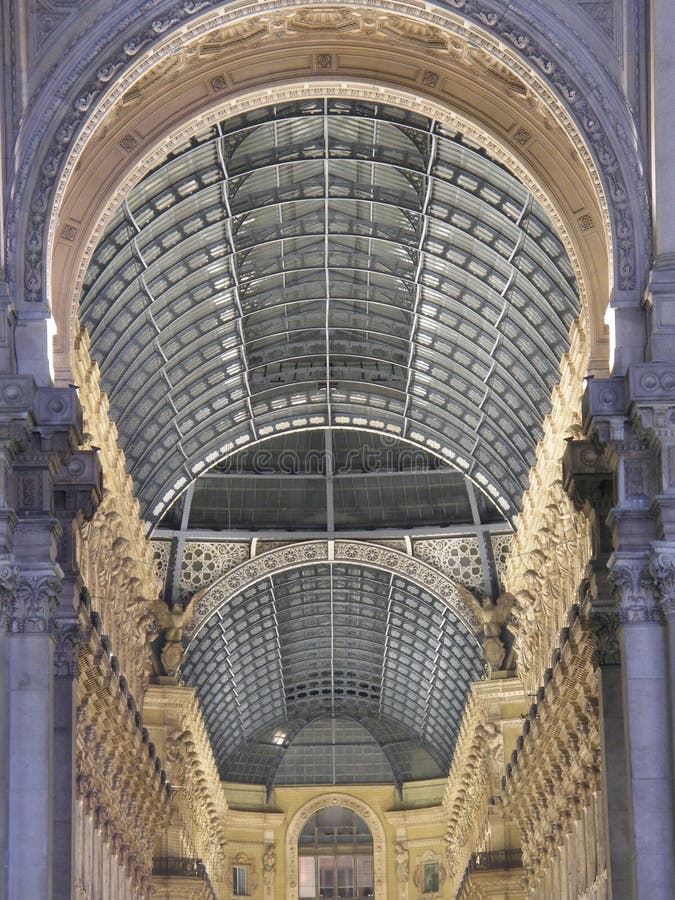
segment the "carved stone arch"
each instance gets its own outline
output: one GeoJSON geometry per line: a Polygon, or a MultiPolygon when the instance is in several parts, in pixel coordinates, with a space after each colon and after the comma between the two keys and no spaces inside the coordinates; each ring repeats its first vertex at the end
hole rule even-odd
{"type": "MultiPolygon", "coordinates": [[[[134,119],[105,124],[107,117],[94,118],[80,136],[80,141],[67,160],[56,191],[55,205],[46,237],[47,292],[54,298],[54,313],[58,324],[55,365],[66,377],[66,362],[57,362],[62,355],[69,359],[76,333],[77,304],[89,261],[109,220],[133,186],[171,152],[198,133],[228,117],[272,103],[329,96],[386,103],[424,114],[458,131],[477,143],[522,181],[547,212],[558,231],[578,279],[582,308],[580,330],[584,343],[598,336],[606,308],[597,309],[599,302],[606,304],[610,281],[602,274],[602,285],[588,267],[588,248],[580,250],[579,238],[585,227],[572,217],[564,218],[543,173],[534,171],[516,140],[485,124],[472,109],[457,110],[452,99],[436,96],[425,89],[393,82],[391,77],[374,77],[365,73],[351,72],[337,79],[326,76],[299,81],[287,78],[222,97],[200,96],[158,138],[145,146],[131,138],[138,129],[134,119]],[[85,172],[101,167],[100,154],[110,141],[110,151],[128,141],[126,165],[96,191],[106,199],[102,206],[98,195],[94,213],[65,240],[61,223],[73,220],[72,204],[91,188],[79,181],[85,172]],[[73,273],[67,285],[59,286],[51,274],[66,270],[73,273]],[[105,137],[97,141],[97,135],[103,131],[105,137]]],[[[592,209],[593,234],[602,233],[603,251],[612,256],[612,233],[607,210],[608,206],[597,171],[580,138],[570,153],[578,152],[589,170],[598,204],[592,209]]],[[[589,189],[582,204],[587,211],[591,202],[589,189]]],[[[191,77],[198,78],[193,64],[191,77]]],[[[528,132],[528,145],[535,138],[528,132]]]]}
{"type": "MultiPolygon", "coordinates": [[[[546,35],[546,28],[526,12],[489,1],[481,6],[467,5],[464,0],[450,0],[450,8],[424,8],[405,2],[353,0],[348,9],[360,12],[367,6],[369,21],[389,17],[414,23],[413,30],[436,30],[486,55],[508,80],[525,85],[532,103],[565,128],[570,138],[570,148],[594,185],[602,224],[582,213],[579,228],[594,227],[607,231],[607,260],[613,260],[618,290],[640,290],[649,232],[644,171],[636,154],[631,114],[618,99],[618,89],[584,46],[557,23],[555,31],[546,35]]],[[[160,12],[153,1],[137,6],[125,18],[118,10],[105,38],[100,28],[94,40],[82,40],[82,54],[72,52],[59,70],[51,73],[36,101],[24,144],[29,150],[22,162],[14,195],[17,201],[9,234],[10,244],[22,243],[26,268],[11,275],[23,284],[27,300],[44,303],[50,297],[49,268],[53,241],[79,244],[78,226],[59,216],[64,184],[96,126],[102,122],[104,113],[154,66],[171,59],[192,41],[226,25],[239,28],[238,41],[255,41],[255,34],[240,30],[254,19],[270,24],[307,6],[282,4],[277,0],[234,7],[215,0],[187,1],[160,12]],[[53,100],[68,114],[55,121],[53,100]],[[27,220],[16,221],[18,210],[26,210],[27,220]]],[[[132,157],[140,138],[130,130],[108,149],[132,157]]],[[[422,80],[418,96],[431,96],[439,75],[430,68],[422,80]]],[[[527,129],[518,129],[510,138],[528,143],[527,129]]],[[[405,39],[420,42],[420,34],[409,33],[405,39]]],[[[596,302],[606,304],[609,290],[596,302]]],[[[429,46],[436,56],[437,47],[433,40],[429,46]]]]}
{"type": "Polygon", "coordinates": [[[336,563],[357,564],[388,571],[412,582],[427,590],[447,606],[477,638],[483,632],[480,620],[480,606],[467,591],[463,591],[448,577],[424,562],[395,549],[359,541],[341,540],[320,540],[291,544],[269,551],[243,563],[223,575],[209,586],[197,592],[190,608],[190,622],[183,627],[189,644],[218,610],[246,588],[277,573],[307,565],[336,563]]]}
{"type": "Polygon", "coordinates": [[[306,803],[296,812],[289,825],[286,841],[286,900],[298,900],[298,842],[301,831],[311,816],[322,809],[332,806],[339,806],[349,809],[364,820],[370,830],[373,840],[374,876],[375,897],[379,900],[387,900],[386,857],[386,838],[382,823],[371,807],[359,799],[347,793],[333,791],[314,798],[306,803]]]}

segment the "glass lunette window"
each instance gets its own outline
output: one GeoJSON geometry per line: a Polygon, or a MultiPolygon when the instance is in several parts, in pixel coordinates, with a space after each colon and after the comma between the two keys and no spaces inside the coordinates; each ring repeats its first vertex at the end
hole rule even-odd
{"type": "Polygon", "coordinates": [[[311,817],[301,833],[299,840],[299,895],[302,900],[332,900],[339,897],[348,900],[374,897],[374,873],[372,836],[365,822],[350,810],[340,807],[327,807],[311,817]]]}

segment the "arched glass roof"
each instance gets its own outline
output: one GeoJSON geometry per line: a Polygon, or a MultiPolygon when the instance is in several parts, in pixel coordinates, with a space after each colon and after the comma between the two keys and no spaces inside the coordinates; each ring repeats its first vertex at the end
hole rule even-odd
{"type": "Polygon", "coordinates": [[[424,446],[470,477],[508,516],[517,512],[572,322],[580,311],[572,268],[547,216],[522,183],[461,134],[413,112],[369,102],[317,98],[272,106],[225,120],[173,153],[133,189],[105,231],[88,271],[80,308],[145,517],[155,524],[182,489],[199,474],[236,449],[279,432],[308,428],[369,428],[424,446]]]}
{"type": "Polygon", "coordinates": [[[327,718],[348,718],[361,725],[381,748],[398,784],[417,777],[424,763],[424,777],[448,772],[470,685],[484,674],[485,664],[478,639],[448,605],[425,589],[396,574],[361,565],[334,562],[309,565],[273,574],[247,588],[219,608],[193,638],[187,649],[182,672],[186,681],[196,689],[210,739],[223,779],[273,785],[287,747],[310,722],[327,718]],[[414,750],[424,750],[424,761],[414,750]]]}
{"type": "Polygon", "coordinates": [[[365,536],[375,531],[391,534],[486,529],[491,524],[504,529],[504,517],[482,492],[475,490],[470,479],[433,454],[392,437],[365,431],[322,429],[278,435],[237,452],[197,479],[160,520],[155,536],[199,534],[201,538],[218,536],[224,532],[237,536],[268,535],[314,536],[320,533],[365,536]]]}

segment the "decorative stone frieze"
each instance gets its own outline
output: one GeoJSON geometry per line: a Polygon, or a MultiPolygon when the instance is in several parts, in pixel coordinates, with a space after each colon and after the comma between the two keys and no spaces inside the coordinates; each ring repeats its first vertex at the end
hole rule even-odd
{"type": "Polygon", "coordinates": [[[95,448],[103,477],[103,498],[91,519],[82,523],[79,534],[81,575],[89,590],[93,609],[101,616],[103,627],[115,646],[121,669],[140,708],[151,671],[149,641],[157,629],[156,616],[164,608],[159,602],[161,588],[151,545],[146,537],[131,479],[125,468],[124,454],[119,448],[116,428],[110,420],[108,398],[101,392],[97,365],[90,359],[88,336],[82,331],[76,345],[76,375],[84,417],[85,443],[88,450],[95,448]]]}
{"type": "Polygon", "coordinates": [[[544,423],[544,435],[538,447],[536,464],[531,474],[530,487],[523,497],[523,509],[516,523],[516,531],[504,575],[504,586],[514,599],[514,623],[509,626],[516,634],[517,671],[532,696],[541,685],[571,608],[578,600],[578,591],[591,555],[591,535],[589,523],[576,509],[562,486],[562,460],[567,438],[579,431],[581,400],[588,353],[585,335],[578,329],[573,329],[571,349],[562,362],[560,383],[553,393],[553,408],[544,423]]]}
{"type": "Polygon", "coordinates": [[[525,721],[523,732],[507,766],[504,787],[506,810],[519,824],[523,851],[523,860],[528,888],[552,896],[567,896],[567,878],[556,869],[558,856],[562,853],[579,880],[571,896],[581,895],[605,869],[604,857],[597,849],[604,841],[603,811],[599,798],[602,790],[600,725],[598,715],[598,682],[595,664],[595,637],[583,619],[576,616],[570,625],[557,658],[525,721]],[[581,828],[584,839],[576,837],[581,828]]]}
{"type": "Polygon", "coordinates": [[[248,542],[215,542],[193,541],[187,540],[185,546],[181,562],[181,569],[179,579],[179,593],[188,592],[192,594],[198,590],[202,589],[222,575],[248,559],[250,551],[248,542]]]}
{"type": "Polygon", "coordinates": [[[480,596],[486,592],[486,588],[479,542],[476,536],[467,535],[459,538],[442,538],[418,540],[413,543],[415,556],[427,562],[446,574],[456,582],[475,592],[480,596]]]}
{"type": "Polygon", "coordinates": [[[201,860],[216,891],[223,890],[226,873],[225,858],[225,830],[228,818],[228,804],[196,697],[193,689],[160,679],[160,682],[151,684],[147,693],[144,714],[150,734],[165,759],[168,777],[173,789],[169,813],[165,825],[166,833],[176,835],[176,845],[169,847],[170,855],[187,855],[201,860]]]}
{"type": "MultiPolygon", "coordinates": [[[[120,674],[116,657],[112,655],[110,641],[83,618],[77,653],[78,676],[76,698],[75,752],[76,790],[81,810],[80,829],[86,829],[85,817],[92,816],[95,830],[128,874],[138,895],[144,898],[148,896],[155,838],[164,828],[168,812],[171,791],[159,759],[124,679],[120,674]]],[[[77,876],[93,892],[99,889],[92,886],[98,874],[82,870],[77,876]]],[[[80,858],[79,864],[86,868],[87,858],[80,858]]]]}

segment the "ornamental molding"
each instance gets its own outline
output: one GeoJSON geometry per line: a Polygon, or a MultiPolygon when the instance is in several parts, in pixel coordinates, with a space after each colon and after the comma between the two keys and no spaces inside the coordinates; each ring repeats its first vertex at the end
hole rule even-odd
{"type": "Polygon", "coordinates": [[[402,552],[369,543],[343,540],[324,540],[291,544],[265,553],[241,564],[218,579],[209,587],[196,595],[189,607],[190,621],[182,623],[183,633],[188,639],[188,646],[217,610],[251,585],[276,573],[306,565],[333,564],[358,564],[390,572],[410,581],[427,590],[444,603],[476,637],[482,633],[482,626],[476,613],[480,613],[480,606],[466,591],[462,591],[448,578],[425,563],[402,552]]]}
{"type": "Polygon", "coordinates": [[[88,336],[83,331],[76,342],[74,368],[83,414],[85,452],[73,458],[79,463],[90,461],[95,447],[96,471],[102,473],[104,487],[101,501],[89,519],[80,523],[78,531],[78,563],[82,578],[88,589],[93,610],[102,617],[133,695],[141,707],[152,669],[150,642],[154,637],[157,625],[156,614],[163,610],[159,602],[162,585],[158,575],[152,546],[146,536],[131,478],[127,473],[124,454],[118,445],[117,429],[110,419],[108,397],[101,391],[98,366],[90,359],[88,336]]]}
{"type": "MultiPolygon", "coordinates": [[[[607,226],[610,214],[604,186],[608,186],[620,291],[637,288],[636,240],[648,240],[647,195],[644,173],[635,156],[628,110],[608,124],[609,108],[595,110],[588,97],[602,107],[603,97],[598,100],[597,81],[587,69],[592,57],[559,61],[565,56],[574,56],[574,45],[562,47],[550,33],[544,48],[531,21],[524,27],[525,14],[501,7],[496,12],[461,0],[449,0],[452,11],[414,8],[403,2],[353,0],[351,8],[366,6],[371,15],[376,10],[412,19],[479,45],[529,84],[531,88],[571,136],[597,189],[607,226]],[[637,210],[616,151],[632,169],[630,182],[638,184],[637,210]],[[581,85],[576,79],[595,84],[594,91],[581,85]],[[636,230],[636,214],[641,220],[636,230]]],[[[105,53],[110,41],[109,33],[88,49],[91,69],[97,55],[101,58],[95,74],[83,79],[80,74],[87,64],[81,62],[76,71],[64,76],[60,91],[61,97],[80,76],[80,87],[65,119],[53,129],[53,140],[38,163],[38,135],[46,133],[46,116],[53,116],[54,104],[43,103],[43,121],[37,122],[19,175],[17,196],[24,194],[31,171],[41,172],[30,199],[30,219],[26,236],[24,281],[28,299],[37,302],[43,299],[42,253],[53,239],[63,189],[89,135],[115,103],[148,69],[180,50],[185,44],[215,30],[297,5],[279,1],[253,3],[233,10],[210,0],[183,0],[149,23],[120,38],[115,52],[105,53]],[[52,208],[55,212],[50,224],[46,221],[52,208]]],[[[321,7],[321,3],[304,2],[300,8],[321,7]]],[[[14,243],[16,224],[12,219],[10,241],[14,243]]],[[[612,106],[616,106],[615,88],[610,86],[612,106]]],[[[120,20],[122,28],[130,24],[129,18],[120,20]]]]}
{"type": "Polygon", "coordinates": [[[352,795],[336,791],[320,795],[310,800],[296,812],[289,824],[286,840],[286,885],[287,893],[286,900],[299,900],[298,863],[298,842],[300,833],[310,817],[323,808],[337,806],[349,809],[361,818],[367,825],[373,838],[374,882],[375,896],[380,900],[387,900],[386,855],[386,844],[384,828],[380,820],[371,807],[352,795]]]}

